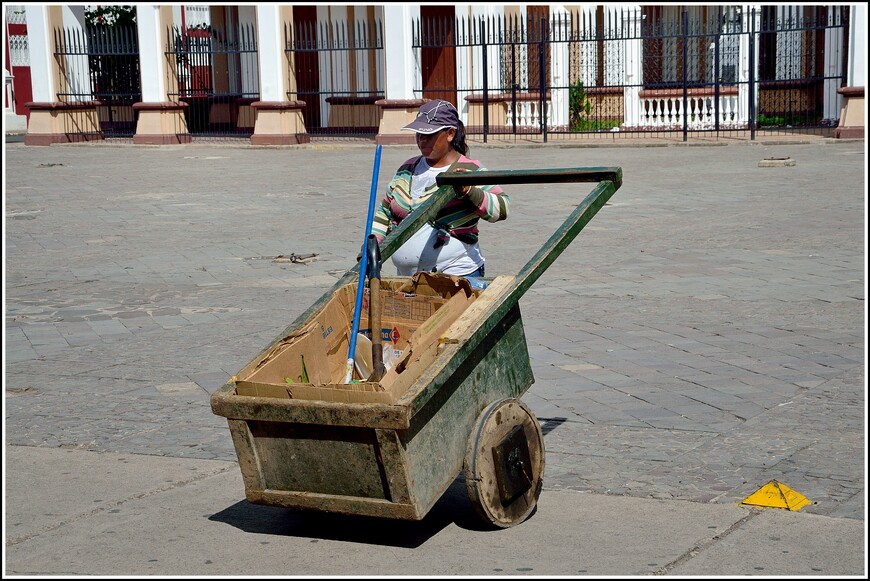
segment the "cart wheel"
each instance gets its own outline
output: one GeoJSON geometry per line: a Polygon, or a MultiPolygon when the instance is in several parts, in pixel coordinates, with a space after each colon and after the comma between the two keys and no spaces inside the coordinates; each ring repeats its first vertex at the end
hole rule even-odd
{"type": "Polygon", "coordinates": [[[494,402],[481,412],[470,437],[464,463],[464,471],[468,495],[475,510],[486,522],[501,528],[507,528],[524,521],[533,512],[542,488],[542,477],[544,469],[544,450],[543,437],[539,423],[529,408],[521,400],[511,398],[494,402]]]}

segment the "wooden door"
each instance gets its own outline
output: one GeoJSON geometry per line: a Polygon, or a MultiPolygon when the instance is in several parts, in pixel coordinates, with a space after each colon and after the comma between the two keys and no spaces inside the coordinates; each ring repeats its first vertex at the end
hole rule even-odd
{"type": "Polygon", "coordinates": [[[545,92],[549,79],[549,53],[548,34],[549,6],[527,6],[527,20],[528,54],[527,67],[528,75],[527,82],[529,90],[545,92]],[[542,49],[544,53],[543,66],[540,59],[542,49]]]}
{"type": "Polygon", "coordinates": [[[456,78],[455,29],[454,6],[420,6],[422,77],[423,98],[448,100],[459,108],[460,104],[456,102],[456,78]]]}
{"type": "Polygon", "coordinates": [[[290,97],[306,102],[302,110],[304,123],[309,133],[321,128],[319,74],[317,33],[318,29],[316,6],[293,6],[294,62],[296,72],[297,94],[290,97]]]}

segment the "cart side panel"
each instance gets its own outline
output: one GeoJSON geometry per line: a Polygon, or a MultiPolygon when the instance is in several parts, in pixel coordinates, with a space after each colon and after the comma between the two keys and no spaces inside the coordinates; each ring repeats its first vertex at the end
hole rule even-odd
{"type": "Polygon", "coordinates": [[[228,424],[236,452],[246,492],[257,490],[260,491],[264,488],[263,482],[259,468],[259,459],[246,421],[242,420],[227,418],[228,424]]]}
{"type": "Polygon", "coordinates": [[[312,493],[376,499],[388,499],[389,492],[379,458],[377,438],[373,429],[249,420],[245,422],[249,437],[239,434],[244,450],[237,450],[239,457],[252,459],[242,467],[246,489],[312,493]]]}
{"type": "MultiPolygon", "coordinates": [[[[461,471],[471,432],[479,413],[490,403],[504,398],[517,397],[526,391],[534,381],[529,359],[528,350],[518,306],[515,305],[476,348],[462,362],[456,362],[455,370],[423,407],[412,417],[410,429],[400,433],[406,447],[408,468],[416,502],[425,514],[443,494],[461,471]]],[[[447,350],[456,351],[456,345],[450,345],[447,350]]]]}
{"type": "Polygon", "coordinates": [[[396,431],[387,429],[349,428],[336,429],[308,424],[228,419],[241,468],[247,500],[252,503],[291,508],[412,520],[421,520],[426,514],[413,498],[407,466],[406,452],[396,431]],[[301,430],[309,434],[318,429],[322,439],[302,442],[295,440],[301,430]],[[305,467],[318,466],[314,472],[305,467]],[[373,449],[373,436],[378,442],[373,449]]]}

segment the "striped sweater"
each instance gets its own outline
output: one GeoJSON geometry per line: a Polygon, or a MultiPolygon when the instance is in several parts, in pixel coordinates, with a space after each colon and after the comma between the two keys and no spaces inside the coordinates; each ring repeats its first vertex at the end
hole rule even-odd
{"type": "MultiPolygon", "coordinates": [[[[433,224],[436,228],[445,230],[458,239],[468,244],[477,243],[479,232],[477,225],[480,217],[489,222],[496,222],[507,218],[510,204],[509,196],[497,185],[471,186],[465,198],[453,198],[439,211],[433,224]]],[[[375,214],[372,226],[372,233],[376,235],[379,243],[406,217],[417,207],[424,203],[439,187],[434,185],[415,201],[411,196],[411,180],[414,168],[422,156],[415,156],[401,165],[388,185],[386,193],[375,214]]],[[[471,171],[484,169],[479,162],[460,155],[459,159],[445,171],[452,171],[458,168],[465,168],[471,171]]]]}

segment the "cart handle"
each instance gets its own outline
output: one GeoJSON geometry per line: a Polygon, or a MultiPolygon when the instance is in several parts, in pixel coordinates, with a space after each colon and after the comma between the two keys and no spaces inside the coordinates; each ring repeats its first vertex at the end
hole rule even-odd
{"type": "MultiPolygon", "coordinates": [[[[433,365],[424,371],[422,375],[398,401],[397,405],[408,406],[412,417],[435,395],[438,386],[443,385],[461,362],[465,361],[469,355],[517,304],[519,299],[573,240],[621,185],[622,168],[605,168],[607,169],[520,171],[503,175],[514,183],[527,183],[522,179],[534,177],[534,182],[596,181],[606,177],[588,194],[540,249],[520,271],[499,302],[490,306],[482,322],[448,359],[439,366],[433,365]]],[[[459,175],[443,174],[448,182],[466,185],[465,176],[487,177],[486,171],[463,173],[459,175]]],[[[450,189],[451,186],[444,185],[441,189],[450,189]]],[[[494,183],[480,181],[473,183],[494,183]]]]}
{"type": "Polygon", "coordinates": [[[383,261],[390,256],[425,223],[435,218],[438,212],[454,195],[454,186],[490,184],[558,183],[599,182],[599,187],[592,191],[548,241],[517,275],[516,284],[519,294],[511,293],[513,300],[517,300],[548,267],[622,184],[622,167],[592,167],[588,168],[568,168],[525,170],[483,170],[471,172],[445,172],[436,176],[436,182],[440,187],[430,198],[405,218],[395,230],[381,242],[381,251],[383,261]]]}
{"type": "MultiPolygon", "coordinates": [[[[526,170],[482,170],[471,172],[445,172],[438,175],[435,182],[440,186],[426,201],[408,215],[380,244],[381,257],[384,262],[424,224],[434,219],[446,203],[455,196],[453,185],[598,182],[598,186],[583,200],[562,225],[517,275],[514,286],[506,299],[506,304],[513,305],[540,276],[622,184],[622,167],[588,167],[526,170]]],[[[335,283],[331,291],[326,293],[287,327],[277,339],[276,343],[299,328],[324,306],[337,289],[356,280],[361,266],[359,261],[335,283]]]]}
{"type": "Polygon", "coordinates": [[[436,176],[436,183],[440,186],[448,185],[453,186],[461,186],[495,184],[557,183],[592,182],[610,181],[614,183],[617,189],[622,185],[622,171],[620,167],[593,167],[591,168],[561,168],[530,170],[485,170],[470,172],[445,172],[436,176]]]}

